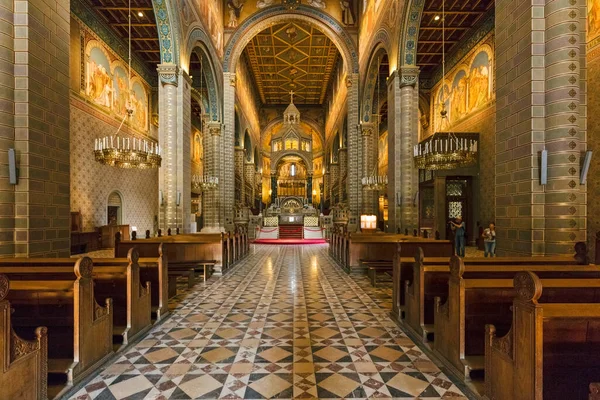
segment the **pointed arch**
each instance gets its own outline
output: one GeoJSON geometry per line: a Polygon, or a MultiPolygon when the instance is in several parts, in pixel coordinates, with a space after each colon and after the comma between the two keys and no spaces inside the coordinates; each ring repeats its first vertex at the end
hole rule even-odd
{"type": "Polygon", "coordinates": [[[204,32],[197,27],[190,34],[188,38],[188,46],[191,50],[187,62],[190,66],[191,53],[195,53],[202,62],[204,79],[207,86],[207,92],[208,108],[205,110],[213,123],[221,120],[221,105],[219,100],[221,91],[221,80],[216,76],[223,76],[217,71],[213,60],[217,59],[211,54],[210,47],[205,44],[208,38],[204,32]]]}
{"type": "Polygon", "coordinates": [[[379,43],[373,50],[368,66],[363,91],[363,100],[361,103],[362,108],[361,111],[361,122],[370,122],[371,117],[374,107],[378,107],[380,105],[374,105],[374,95],[376,88],[377,80],[379,76],[379,72],[381,61],[381,57],[387,54],[389,58],[389,53],[386,49],[383,43],[379,43]]]}
{"type": "Polygon", "coordinates": [[[172,29],[176,20],[172,11],[171,0],[152,0],[153,7],[156,18],[157,27],[159,34],[159,39],[161,63],[166,64],[177,64],[179,60],[179,55],[178,36],[177,29],[172,29]]]}

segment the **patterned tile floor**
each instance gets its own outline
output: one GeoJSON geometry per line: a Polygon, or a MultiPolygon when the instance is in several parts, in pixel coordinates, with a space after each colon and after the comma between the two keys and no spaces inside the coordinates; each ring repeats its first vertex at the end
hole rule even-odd
{"type": "Polygon", "coordinates": [[[349,277],[327,257],[327,245],[301,246],[256,246],[249,257],[225,277],[213,278],[178,297],[170,319],[155,328],[141,341],[106,368],[72,398],[79,400],[98,399],[226,399],[301,398],[407,398],[430,399],[465,398],[460,391],[397,326],[388,316],[391,294],[389,288],[372,288],[365,277],[349,277]]]}

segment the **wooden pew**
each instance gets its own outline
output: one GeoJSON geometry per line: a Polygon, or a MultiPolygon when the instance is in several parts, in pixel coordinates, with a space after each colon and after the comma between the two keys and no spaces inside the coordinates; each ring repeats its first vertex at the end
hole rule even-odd
{"type": "MultiPolygon", "coordinates": [[[[98,304],[94,295],[93,264],[90,258],[84,257],[75,262],[74,271],[76,279],[62,280],[10,281],[10,291],[7,297],[15,311],[12,316],[12,326],[16,333],[23,337],[29,333],[32,328],[41,324],[48,327],[48,383],[55,385],[73,385],[91,373],[107,360],[113,353],[112,335],[113,331],[113,307],[111,298],[106,299],[104,307],[98,304]]],[[[39,276],[48,278],[48,274],[38,272],[39,276]]]]}
{"type": "Polygon", "coordinates": [[[394,234],[349,234],[345,242],[342,246],[345,254],[342,259],[342,265],[347,271],[352,272],[360,268],[360,260],[387,260],[392,262],[398,251],[398,244],[400,244],[401,256],[413,256],[418,247],[422,248],[427,257],[441,256],[450,257],[453,253],[451,241],[430,239],[394,234]]]}
{"type": "MultiPolygon", "coordinates": [[[[448,282],[450,274],[450,265],[423,265],[424,254],[418,249],[413,267],[413,281],[404,280],[405,304],[403,308],[404,318],[400,320],[407,329],[427,343],[430,335],[434,332],[433,324],[434,306],[434,297],[441,297],[444,302],[448,294],[448,282]]],[[[569,265],[563,266],[559,265],[533,264],[528,265],[520,264],[497,265],[491,264],[466,264],[465,277],[474,278],[485,276],[490,272],[502,274],[497,277],[511,279],[518,271],[529,271],[543,273],[545,278],[600,278],[600,267],[592,265],[569,265]]]]}
{"type": "MultiPolygon", "coordinates": [[[[130,241],[122,241],[117,238],[115,242],[115,258],[123,257],[130,247],[137,246],[140,250],[142,257],[156,257],[159,253],[152,249],[148,252],[141,250],[142,246],[151,248],[156,247],[162,243],[168,244],[164,251],[168,260],[170,274],[174,274],[178,267],[182,267],[182,272],[188,273],[190,266],[194,268],[204,265],[214,266],[217,269],[223,272],[234,263],[233,237],[229,234],[218,233],[220,234],[191,234],[172,236],[130,241]]],[[[189,283],[192,287],[194,282],[189,283]]]]}
{"type": "Polygon", "coordinates": [[[393,266],[393,261],[383,260],[360,260],[360,265],[367,269],[367,274],[371,282],[371,285],[375,287],[377,286],[377,277],[380,275],[386,275],[392,278],[393,266]]]}
{"type": "Polygon", "coordinates": [[[34,340],[26,340],[15,333],[11,326],[11,304],[6,298],[9,292],[9,279],[0,273],[0,400],[12,400],[16,399],[31,400],[47,400],[47,384],[48,340],[46,327],[37,327],[33,333],[34,340]]]}
{"type": "MultiPolygon", "coordinates": [[[[435,297],[434,318],[435,339],[433,343],[433,349],[443,362],[457,375],[468,381],[472,378],[471,373],[482,375],[484,367],[484,326],[493,322],[499,332],[506,332],[510,327],[512,319],[511,307],[515,293],[513,287],[513,279],[508,279],[505,270],[480,273],[478,278],[472,279],[463,278],[465,266],[461,258],[453,256],[450,263],[450,277],[448,283],[448,297],[446,302],[442,303],[440,297],[435,297]]],[[[547,290],[541,298],[544,302],[557,303],[589,303],[600,302],[600,279],[586,278],[560,278],[542,279],[542,283],[547,290]]],[[[554,276],[555,272],[551,270],[546,271],[539,269],[538,277],[554,276]]]]}
{"type": "Polygon", "coordinates": [[[555,303],[551,304],[538,302],[542,294],[542,283],[534,273],[528,271],[517,274],[514,278],[515,295],[512,308],[512,326],[506,336],[498,337],[494,325],[487,325],[485,335],[485,392],[484,399],[507,400],[526,400],[585,399],[589,397],[588,385],[600,376],[600,303],[586,304],[555,303]]]}
{"type": "MultiPolygon", "coordinates": [[[[117,348],[127,345],[141,335],[147,332],[151,326],[151,285],[149,281],[143,286],[140,278],[139,253],[133,247],[128,253],[126,259],[114,259],[100,263],[93,261],[94,265],[93,273],[95,296],[101,301],[107,298],[112,298],[113,310],[113,342],[117,348]]],[[[73,258],[59,259],[14,258],[16,259],[0,259],[0,273],[6,274],[11,280],[28,281],[35,281],[43,279],[52,280],[75,280],[74,266],[77,260],[73,258]]]]}
{"type": "MultiPolygon", "coordinates": [[[[401,254],[401,249],[402,243],[398,243],[398,249],[394,258],[392,314],[398,319],[403,319],[405,300],[404,282],[413,280],[413,269],[415,261],[415,253],[408,257],[401,254]]],[[[507,264],[518,265],[540,264],[551,265],[587,265],[583,260],[588,257],[580,256],[573,256],[527,257],[526,256],[514,257],[495,257],[491,258],[479,257],[462,258],[466,266],[475,265],[503,265],[507,264]]],[[[424,266],[441,265],[449,265],[450,261],[450,256],[444,257],[429,257],[425,254],[421,264],[424,266]]]]}

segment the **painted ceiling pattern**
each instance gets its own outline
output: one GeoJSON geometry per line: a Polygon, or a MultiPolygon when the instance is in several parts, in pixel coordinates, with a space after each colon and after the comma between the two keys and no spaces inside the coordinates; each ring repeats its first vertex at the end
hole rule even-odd
{"type": "Polygon", "coordinates": [[[290,92],[294,91],[294,104],[323,104],[328,86],[333,74],[334,68],[340,55],[334,43],[324,34],[312,26],[298,22],[275,25],[264,30],[252,39],[244,51],[251,67],[253,78],[257,87],[263,104],[286,104],[290,102],[290,92]]]}

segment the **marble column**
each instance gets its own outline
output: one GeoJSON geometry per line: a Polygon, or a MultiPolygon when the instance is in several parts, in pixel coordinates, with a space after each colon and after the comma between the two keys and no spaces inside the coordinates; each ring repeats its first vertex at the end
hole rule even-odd
{"type": "Polygon", "coordinates": [[[359,73],[352,73],[347,75],[346,84],[348,89],[347,102],[347,128],[348,136],[346,165],[342,165],[342,152],[340,149],[340,170],[347,170],[347,177],[346,181],[348,198],[347,199],[348,208],[350,213],[348,228],[352,231],[358,229],[360,225],[360,216],[362,201],[361,179],[362,169],[362,150],[361,135],[359,131],[359,73]]]}
{"type": "MultiPolygon", "coordinates": [[[[240,197],[239,202],[236,198],[236,206],[244,204],[245,198],[244,172],[244,161],[245,155],[243,147],[235,147],[234,154],[235,176],[239,178],[240,184],[239,191],[240,197]]],[[[237,178],[234,183],[237,185],[237,178]]]]}
{"type": "Polygon", "coordinates": [[[496,84],[497,88],[496,153],[496,204],[497,254],[521,254],[528,255],[573,254],[575,242],[586,240],[586,186],[579,184],[581,155],[586,149],[586,93],[585,6],[583,0],[547,0],[543,2],[512,0],[499,0],[496,4],[496,84]],[[546,185],[540,184],[540,159],[543,149],[548,152],[548,181],[546,185]]]}
{"type": "MultiPolygon", "coordinates": [[[[348,148],[340,148],[338,153],[339,169],[339,173],[338,177],[340,184],[338,188],[339,193],[339,201],[349,203],[350,199],[349,189],[350,175],[348,168],[348,148]],[[345,185],[343,184],[345,176],[345,185]],[[346,194],[347,198],[344,198],[346,194]]],[[[357,212],[359,216],[360,214],[361,208],[358,208],[357,212]]],[[[362,198],[362,192],[360,197],[362,198]]]]}
{"type": "Polygon", "coordinates": [[[159,218],[159,227],[165,231],[170,228],[174,231],[178,226],[184,233],[190,231],[191,213],[191,101],[191,78],[174,64],[160,64],[157,69],[159,76],[159,142],[162,148],[162,165],[159,172],[159,205],[160,209],[159,218]]]}

